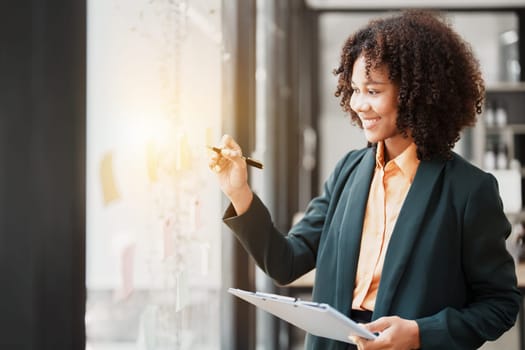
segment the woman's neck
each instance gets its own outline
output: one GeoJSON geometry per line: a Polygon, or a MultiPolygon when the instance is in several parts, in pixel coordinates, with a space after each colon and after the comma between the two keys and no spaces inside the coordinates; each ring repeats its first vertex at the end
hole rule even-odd
{"type": "Polygon", "coordinates": [[[412,137],[403,137],[402,135],[398,135],[401,136],[394,139],[386,139],[384,142],[384,153],[385,163],[397,157],[411,145],[414,141],[412,137]]]}

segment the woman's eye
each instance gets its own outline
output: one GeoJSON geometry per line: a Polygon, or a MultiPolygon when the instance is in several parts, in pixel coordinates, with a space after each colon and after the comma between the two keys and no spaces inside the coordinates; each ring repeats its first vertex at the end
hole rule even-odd
{"type": "Polygon", "coordinates": [[[359,93],[359,89],[355,88],[352,88],[353,93],[359,93]]]}
{"type": "Polygon", "coordinates": [[[370,90],[367,92],[371,95],[377,95],[379,92],[375,90],[370,90]]]}

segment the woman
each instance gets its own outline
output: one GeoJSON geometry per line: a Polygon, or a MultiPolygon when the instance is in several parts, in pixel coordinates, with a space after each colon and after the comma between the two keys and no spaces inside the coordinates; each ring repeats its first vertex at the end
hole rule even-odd
{"type": "MultiPolygon", "coordinates": [[[[510,232],[510,225],[504,214],[495,178],[470,164],[452,151],[463,128],[474,124],[483,104],[484,86],[478,64],[469,47],[438,15],[423,11],[407,11],[400,14],[373,21],[347,39],[342,51],[336,94],[354,123],[363,128],[370,146],[349,153],[339,161],[324,187],[323,194],[311,201],[302,220],[285,236],[275,229],[268,211],[248,186],[246,166],[240,147],[230,136],[223,137],[221,153],[210,155],[210,167],[216,171],[221,188],[232,202],[223,219],[262,269],[279,284],[287,284],[316,267],[313,300],[331,305],[380,335],[374,340],[353,339],[359,349],[476,349],[488,340],[496,339],[514,324],[521,300],[513,260],[505,248],[505,239],[510,232]]],[[[306,349],[356,349],[353,345],[308,335],[306,349]]]]}

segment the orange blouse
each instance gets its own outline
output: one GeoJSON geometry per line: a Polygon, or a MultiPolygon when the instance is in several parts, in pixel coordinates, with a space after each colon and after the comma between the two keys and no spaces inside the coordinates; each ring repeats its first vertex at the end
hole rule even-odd
{"type": "Polygon", "coordinates": [[[420,162],[417,157],[415,144],[413,143],[398,156],[384,164],[384,144],[380,141],[377,146],[376,165],[370,189],[364,220],[360,251],[353,298],[352,308],[360,310],[374,310],[376,298],[387,248],[392,233],[399,213],[414,177],[420,162]]]}

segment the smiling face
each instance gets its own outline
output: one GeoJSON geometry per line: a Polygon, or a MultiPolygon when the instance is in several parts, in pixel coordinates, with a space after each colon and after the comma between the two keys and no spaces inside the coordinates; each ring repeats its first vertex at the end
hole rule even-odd
{"type": "Polygon", "coordinates": [[[385,149],[391,159],[403,151],[412,141],[413,139],[404,137],[398,129],[396,125],[398,110],[398,86],[389,79],[388,70],[386,66],[382,66],[375,68],[371,68],[368,76],[366,73],[366,59],[362,54],[354,63],[352,75],[352,86],[353,92],[350,101],[350,106],[360,118],[365,134],[366,139],[372,143],[376,143],[380,141],[384,141],[385,149]]]}

